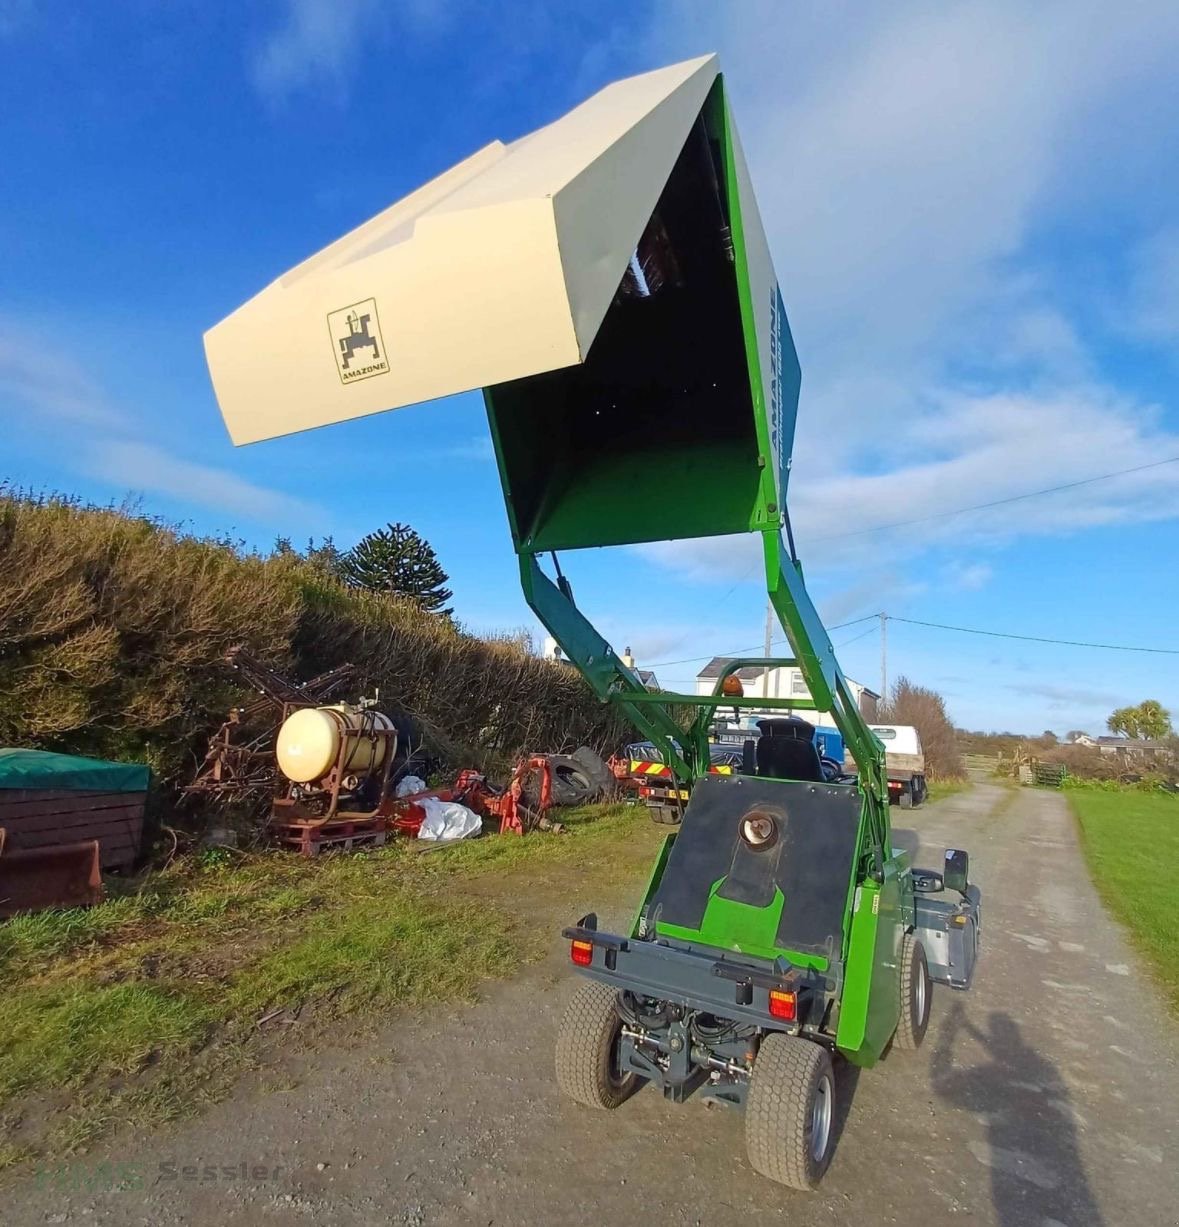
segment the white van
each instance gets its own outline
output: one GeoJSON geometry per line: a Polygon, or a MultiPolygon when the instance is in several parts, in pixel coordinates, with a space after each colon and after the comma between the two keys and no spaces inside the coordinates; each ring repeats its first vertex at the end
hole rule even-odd
{"type": "Polygon", "coordinates": [[[902,808],[910,808],[921,804],[927,794],[924,754],[917,729],[913,726],[871,725],[871,730],[883,743],[885,750],[885,762],[890,802],[898,804],[902,808]]]}

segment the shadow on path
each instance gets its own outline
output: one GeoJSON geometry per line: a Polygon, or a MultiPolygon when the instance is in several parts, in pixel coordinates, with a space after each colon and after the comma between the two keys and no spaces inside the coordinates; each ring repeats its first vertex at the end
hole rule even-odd
{"type": "Polygon", "coordinates": [[[930,1065],[933,1090],[944,1102],[986,1118],[987,1142],[971,1144],[972,1154],[991,1169],[992,1200],[1000,1227],[1037,1227],[1050,1222],[1102,1227],[1105,1221],[1089,1184],[1079,1150],[1073,1112],[1066,1085],[1054,1063],[1026,1043],[1016,1022],[1004,1012],[991,1012],[985,1033],[968,1021],[961,1003],[953,1004],[930,1065]],[[986,1056],[981,1063],[968,1067],[955,1060],[954,1047],[964,1037],[975,1042],[986,1056]]]}

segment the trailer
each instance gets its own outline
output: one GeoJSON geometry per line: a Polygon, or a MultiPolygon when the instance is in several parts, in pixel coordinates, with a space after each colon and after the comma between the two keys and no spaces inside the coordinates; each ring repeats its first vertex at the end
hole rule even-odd
{"type": "Polygon", "coordinates": [[[967,988],[976,958],[980,900],[962,850],[950,850],[937,870],[917,870],[892,841],[883,748],[861,716],[805,584],[786,512],[801,372],[725,84],[712,55],[612,84],[559,120],[510,144],[495,142],[290,271],[208,332],[205,349],[221,410],[236,443],[254,441],[482,387],[524,597],[600,699],[617,704],[691,790],[681,825],[668,830],[630,925],[612,934],[589,913],[565,929],[572,966],[584,978],[557,1035],[555,1073],[563,1093],[592,1109],[615,1109],[643,1086],[677,1103],[696,1093],[743,1110],[748,1159],[758,1173],[796,1188],[814,1188],[831,1161],[839,1116],[834,1058],[870,1068],[888,1048],[916,1049],[928,1028],[932,981],[967,988]],[[790,644],[790,658],[732,660],[709,695],[651,691],[578,607],[567,565],[579,549],[741,533],[757,536],[770,600],[790,644]],[[709,732],[721,710],[780,712],[757,739],[751,773],[711,774],[709,732]],[[827,713],[859,767],[856,781],[826,779],[816,746],[793,711],[827,713]],[[742,667],[801,669],[810,699],[745,698],[728,680],[742,667]],[[660,464],[614,444],[638,423],[660,440],[660,464]],[[373,346],[344,370],[339,353],[365,316],[373,346]]]}

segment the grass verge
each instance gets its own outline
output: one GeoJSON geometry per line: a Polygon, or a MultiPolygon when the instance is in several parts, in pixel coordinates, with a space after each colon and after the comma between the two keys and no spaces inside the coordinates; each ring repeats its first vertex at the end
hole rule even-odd
{"type": "Polygon", "coordinates": [[[967,779],[961,780],[940,780],[930,781],[927,786],[927,802],[936,802],[971,789],[972,785],[971,781],[967,779]]]}
{"type": "Polygon", "coordinates": [[[269,1033],[313,1039],[316,1024],[348,1017],[362,1021],[397,1006],[471,998],[482,981],[505,976],[544,953],[553,937],[549,918],[567,905],[571,886],[613,894],[642,879],[659,836],[641,809],[597,806],[562,813],[567,834],[494,837],[429,850],[406,840],[371,852],[304,859],[279,852],[242,856],[225,851],[190,858],[89,910],[41,913],[0,924],[0,1168],[32,1157],[53,1158],[81,1148],[116,1122],[148,1127],[228,1094],[242,1071],[265,1060],[269,1033]]]}
{"type": "Polygon", "coordinates": [[[1144,955],[1160,983],[1172,1012],[1179,1016],[1179,930],[1173,920],[1179,908],[1179,799],[1163,793],[1147,794],[1128,790],[1118,793],[1078,790],[1067,794],[1080,824],[1083,849],[1099,892],[1112,913],[1127,926],[1134,944],[1144,955]]]}

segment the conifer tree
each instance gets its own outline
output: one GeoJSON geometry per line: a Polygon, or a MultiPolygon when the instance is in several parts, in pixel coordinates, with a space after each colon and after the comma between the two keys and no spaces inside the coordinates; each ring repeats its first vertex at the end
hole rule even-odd
{"type": "Polygon", "coordinates": [[[449,617],[453,610],[444,607],[453,594],[445,585],[448,579],[432,547],[411,526],[391,522],[387,527],[369,534],[341,559],[340,572],[348,586],[376,592],[387,592],[409,597],[427,612],[449,617]]]}

